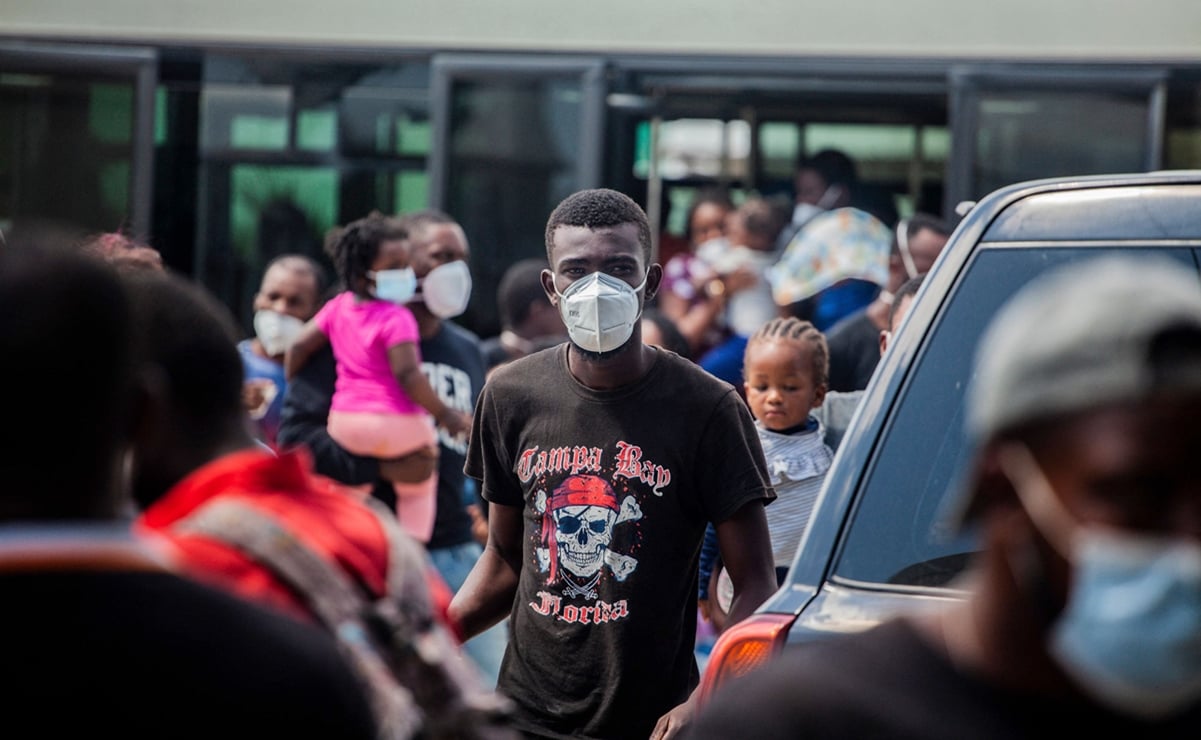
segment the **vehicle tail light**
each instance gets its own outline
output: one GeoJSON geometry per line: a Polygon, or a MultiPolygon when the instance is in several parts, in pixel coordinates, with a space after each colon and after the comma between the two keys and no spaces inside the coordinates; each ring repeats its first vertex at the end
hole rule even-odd
{"type": "Polygon", "coordinates": [[[698,703],[703,706],[716,690],[728,681],[742,676],[763,665],[782,649],[787,639],[788,629],[795,619],[795,614],[755,614],[725,630],[714,645],[702,677],[698,703]]]}

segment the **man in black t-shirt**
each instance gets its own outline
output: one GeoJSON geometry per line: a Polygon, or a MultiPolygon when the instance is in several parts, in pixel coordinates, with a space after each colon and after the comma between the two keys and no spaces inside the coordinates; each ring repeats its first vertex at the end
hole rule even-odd
{"type": "Polygon", "coordinates": [[[500,366],[491,376],[477,405],[466,465],[489,503],[489,543],[483,556],[451,604],[451,615],[469,636],[509,615],[512,635],[498,687],[518,705],[518,728],[535,737],[672,738],[691,718],[698,675],[694,655],[698,555],[706,523],[714,521],[736,591],[731,619],[746,617],[774,591],[775,583],[763,505],[774,497],[750,414],[733,387],[711,377],[686,360],[642,343],[639,316],[661,281],[661,266],[650,263],[650,232],[644,211],[628,197],[610,190],[589,190],[568,197],[552,213],[546,231],[550,269],[543,274],[544,290],[567,324],[570,342],[500,366]]]}

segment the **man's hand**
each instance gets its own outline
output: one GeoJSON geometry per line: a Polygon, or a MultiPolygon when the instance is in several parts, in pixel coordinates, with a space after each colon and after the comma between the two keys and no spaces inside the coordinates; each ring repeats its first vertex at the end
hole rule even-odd
{"type": "Polygon", "coordinates": [[[658,720],[650,736],[650,740],[668,740],[675,737],[693,720],[695,714],[697,693],[695,690],[688,700],[674,708],[658,720]]]}
{"type": "Polygon", "coordinates": [[[262,419],[278,392],[278,388],[272,380],[264,378],[246,380],[243,385],[242,398],[243,406],[253,420],[262,419]]]}
{"type": "Polygon", "coordinates": [[[455,410],[448,407],[443,414],[439,415],[436,419],[437,424],[445,429],[453,437],[469,433],[471,428],[472,420],[472,415],[467,413],[455,410]]]}
{"type": "Polygon", "coordinates": [[[379,460],[379,467],[381,476],[389,481],[403,483],[416,483],[427,479],[435,472],[439,458],[439,449],[436,444],[424,447],[403,457],[384,459],[379,460]]]}
{"type": "Polygon", "coordinates": [[[481,507],[477,504],[468,504],[466,509],[471,519],[471,531],[477,542],[482,545],[486,545],[488,536],[488,523],[481,510],[481,507]]]}

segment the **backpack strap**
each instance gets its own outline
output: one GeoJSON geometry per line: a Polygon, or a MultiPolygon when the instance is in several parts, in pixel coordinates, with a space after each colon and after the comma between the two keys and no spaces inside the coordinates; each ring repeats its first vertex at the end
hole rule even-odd
{"type": "MultiPolygon", "coordinates": [[[[273,517],[250,505],[239,501],[218,499],[200,508],[177,526],[178,532],[199,534],[234,546],[273,572],[303,599],[317,619],[334,635],[347,658],[368,687],[381,738],[406,739],[420,734],[424,718],[409,688],[398,681],[389,664],[374,646],[373,625],[368,623],[371,605],[357,586],[338,568],[303,543],[273,517]]],[[[390,562],[388,572],[395,570],[390,562]]]]}
{"type": "Polygon", "coordinates": [[[376,603],[373,612],[381,621],[393,669],[412,690],[426,717],[427,737],[464,739],[517,737],[506,726],[513,707],[507,698],[485,686],[477,668],[466,657],[446,627],[435,620],[426,575],[434,567],[426,550],[401,528],[395,515],[380,502],[368,498],[367,504],[385,533],[389,544],[388,595],[376,603]]]}

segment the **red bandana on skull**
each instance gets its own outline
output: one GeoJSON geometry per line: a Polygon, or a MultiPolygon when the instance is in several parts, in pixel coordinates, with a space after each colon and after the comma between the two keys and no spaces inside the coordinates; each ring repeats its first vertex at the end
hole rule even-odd
{"type": "Polygon", "coordinates": [[[599,477],[590,475],[576,475],[566,479],[556,488],[548,498],[542,524],[542,543],[549,551],[549,583],[556,582],[558,570],[558,545],[555,535],[556,523],[553,512],[567,506],[600,506],[615,512],[620,511],[616,494],[608,482],[599,477]]]}

